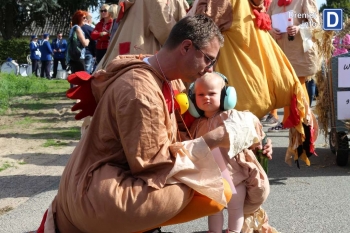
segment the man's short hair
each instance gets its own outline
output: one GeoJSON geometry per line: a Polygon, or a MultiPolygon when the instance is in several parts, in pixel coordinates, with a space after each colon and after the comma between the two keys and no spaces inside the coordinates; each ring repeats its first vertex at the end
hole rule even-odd
{"type": "Polygon", "coordinates": [[[193,16],[188,16],[182,19],[175,24],[171,31],[167,40],[164,45],[165,48],[172,49],[176,48],[183,41],[187,39],[191,40],[195,45],[201,48],[208,44],[213,38],[217,38],[221,46],[223,45],[224,39],[218,27],[212,19],[204,15],[197,15],[193,16]]]}

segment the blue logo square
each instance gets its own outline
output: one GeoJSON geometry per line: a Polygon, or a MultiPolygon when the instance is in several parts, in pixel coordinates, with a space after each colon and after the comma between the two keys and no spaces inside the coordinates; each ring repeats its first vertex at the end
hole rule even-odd
{"type": "Polygon", "coordinates": [[[343,9],[324,9],[323,12],[322,16],[323,18],[323,29],[326,30],[342,30],[343,28],[343,9]]]}

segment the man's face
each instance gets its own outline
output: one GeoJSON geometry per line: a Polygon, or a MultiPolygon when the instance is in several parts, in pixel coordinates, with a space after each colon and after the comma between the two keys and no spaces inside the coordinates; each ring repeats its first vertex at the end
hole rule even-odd
{"type": "Polygon", "coordinates": [[[58,34],[57,37],[59,40],[62,39],[62,34],[58,34]]]}
{"type": "Polygon", "coordinates": [[[213,72],[213,66],[216,61],[219,52],[220,46],[219,42],[217,38],[214,38],[209,44],[204,47],[200,48],[196,45],[192,43],[192,46],[189,48],[190,56],[186,62],[188,64],[193,64],[191,65],[187,65],[188,68],[187,73],[188,73],[183,80],[183,81],[188,82],[192,82],[203,75],[208,72],[213,72]]]}

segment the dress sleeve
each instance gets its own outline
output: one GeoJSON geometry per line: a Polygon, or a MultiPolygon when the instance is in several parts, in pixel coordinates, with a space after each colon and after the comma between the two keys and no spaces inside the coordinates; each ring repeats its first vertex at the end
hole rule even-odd
{"type": "Polygon", "coordinates": [[[201,14],[203,14],[213,19],[217,26],[220,28],[221,32],[228,30],[231,27],[233,19],[233,12],[231,2],[226,0],[199,0],[196,7],[195,13],[196,15],[201,14]]]}
{"type": "Polygon", "coordinates": [[[303,12],[301,13],[304,13],[309,16],[313,16],[307,19],[308,22],[312,23],[312,25],[320,25],[320,21],[318,13],[318,9],[315,0],[305,0],[304,3],[303,8],[303,12]]]}

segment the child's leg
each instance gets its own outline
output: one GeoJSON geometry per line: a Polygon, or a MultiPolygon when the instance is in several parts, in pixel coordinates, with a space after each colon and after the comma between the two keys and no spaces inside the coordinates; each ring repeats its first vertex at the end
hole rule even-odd
{"type": "Polygon", "coordinates": [[[243,182],[236,186],[235,185],[236,191],[237,193],[232,196],[231,200],[228,204],[228,209],[227,207],[228,213],[228,229],[231,231],[237,232],[241,232],[243,226],[244,220],[244,210],[243,212],[244,203],[246,195],[246,187],[244,183],[243,182]]]}
{"type": "Polygon", "coordinates": [[[216,148],[212,150],[212,153],[215,160],[219,167],[222,174],[222,176],[229,184],[231,188],[233,194],[236,193],[235,188],[233,184],[232,179],[228,170],[225,162],[222,156],[221,152],[219,148],[216,148]]]}
{"type": "Polygon", "coordinates": [[[221,211],[209,216],[208,217],[208,228],[210,233],[222,233],[223,226],[224,220],[223,212],[221,211]]]}

